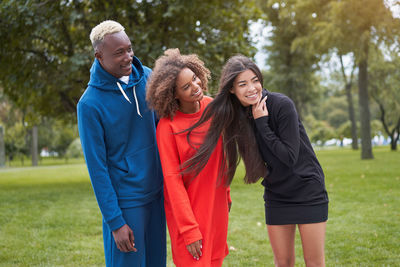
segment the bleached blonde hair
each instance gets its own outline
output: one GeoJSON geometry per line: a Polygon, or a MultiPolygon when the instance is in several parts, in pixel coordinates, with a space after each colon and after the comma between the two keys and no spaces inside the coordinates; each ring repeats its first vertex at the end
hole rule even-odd
{"type": "Polygon", "coordinates": [[[108,34],[118,33],[119,32],[124,31],[124,27],[119,23],[115,21],[111,20],[107,20],[102,22],[96,26],[91,30],[90,37],[91,42],[94,49],[96,50],[98,45],[103,41],[105,36],[108,34]]]}

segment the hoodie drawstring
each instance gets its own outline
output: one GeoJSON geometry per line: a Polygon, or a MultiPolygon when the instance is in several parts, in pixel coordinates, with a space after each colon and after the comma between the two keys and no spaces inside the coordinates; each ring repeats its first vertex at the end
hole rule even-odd
{"type": "Polygon", "coordinates": [[[142,117],[141,113],[140,112],[138,101],[136,94],[135,86],[133,86],[133,94],[134,96],[137,109],[137,112],[140,117],[142,117]]]}
{"type": "MultiPolygon", "coordinates": [[[[135,100],[136,105],[137,113],[141,118],[142,116],[140,112],[137,96],[136,95],[135,86],[133,86],[133,93],[135,100]]],[[[119,89],[123,95],[126,100],[131,104],[132,104],[131,102],[124,91],[119,82],[116,82],[119,89]]]]}

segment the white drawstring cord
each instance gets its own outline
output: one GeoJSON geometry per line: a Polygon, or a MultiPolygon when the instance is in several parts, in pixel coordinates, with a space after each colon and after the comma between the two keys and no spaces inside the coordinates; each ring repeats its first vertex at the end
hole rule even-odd
{"type": "Polygon", "coordinates": [[[119,82],[117,82],[117,84],[121,92],[126,100],[131,104],[131,102],[125,93],[121,86],[119,82]]]}
{"type": "Polygon", "coordinates": [[[138,115],[141,117],[143,116],[141,115],[138,102],[135,89],[135,86],[133,86],[133,92],[135,100],[137,111],[138,115]]]}
{"type": "MultiPolygon", "coordinates": [[[[138,102],[135,89],[135,86],[133,86],[133,93],[135,100],[137,112],[140,117],[142,117],[142,115],[141,115],[138,102]]],[[[124,91],[119,82],[116,82],[119,88],[119,89],[123,95],[126,100],[131,104],[132,104],[131,102],[124,91]]]]}

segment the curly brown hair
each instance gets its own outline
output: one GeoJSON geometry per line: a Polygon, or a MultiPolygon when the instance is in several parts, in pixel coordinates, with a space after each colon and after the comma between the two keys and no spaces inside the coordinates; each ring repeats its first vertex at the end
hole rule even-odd
{"type": "Polygon", "coordinates": [[[193,71],[200,80],[203,91],[207,91],[208,80],[210,77],[210,73],[209,69],[205,67],[204,62],[200,60],[196,54],[185,55],[181,55],[179,49],[175,48],[166,50],[163,55],[158,58],[155,63],[155,66],[147,84],[147,88],[146,99],[150,108],[154,109],[160,118],[169,117],[172,119],[179,108],[179,103],[175,96],[176,80],[178,75],[182,69],[187,68],[193,71]]]}

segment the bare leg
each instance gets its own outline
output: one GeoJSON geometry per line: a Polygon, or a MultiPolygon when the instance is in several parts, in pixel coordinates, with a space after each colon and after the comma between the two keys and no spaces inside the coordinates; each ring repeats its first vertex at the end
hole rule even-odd
{"type": "Polygon", "coordinates": [[[296,225],[292,224],[293,225],[267,225],[268,233],[271,245],[274,255],[274,261],[276,267],[293,267],[295,262],[295,237],[296,225]]]}
{"type": "Polygon", "coordinates": [[[302,244],[305,263],[307,267],[318,267],[325,266],[324,245],[325,241],[326,221],[321,223],[303,224],[298,225],[300,233],[302,244]]]}

